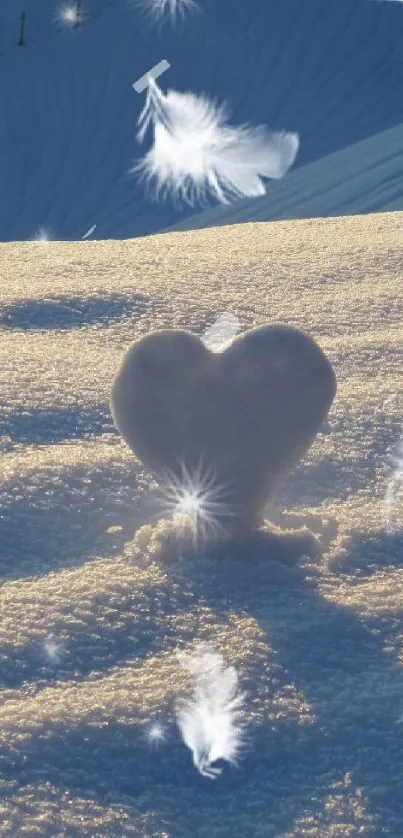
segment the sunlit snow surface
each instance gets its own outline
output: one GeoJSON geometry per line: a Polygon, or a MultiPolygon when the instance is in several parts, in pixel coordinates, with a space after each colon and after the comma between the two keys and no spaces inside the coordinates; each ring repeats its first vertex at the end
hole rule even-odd
{"type": "MultiPolygon", "coordinates": [[[[10,834],[141,836],[168,834],[172,838],[202,838],[217,834],[299,837],[308,831],[318,838],[334,834],[394,835],[401,818],[401,717],[403,713],[401,659],[403,585],[401,532],[385,533],[385,491],[397,465],[388,460],[401,435],[401,408],[392,395],[400,389],[403,308],[401,261],[402,217],[394,214],[269,225],[262,224],[115,242],[28,242],[40,225],[62,237],[61,229],[40,215],[20,243],[0,247],[0,557],[1,723],[2,816],[10,834]],[[116,432],[108,406],[112,381],[131,341],[162,326],[185,328],[220,347],[219,322],[225,338],[264,322],[284,322],[284,311],[289,322],[312,333],[334,365],[339,387],[327,424],[275,503],[274,529],[263,552],[244,542],[237,555],[217,549],[205,557],[164,513],[152,521],[153,474],[148,473],[116,432]],[[203,702],[194,705],[199,675],[183,666],[176,652],[193,653],[193,642],[206,641],[221,658],[222,672],[233,666],[245,700],[233,722],[244,722],[249,747],[237,753],[235,768],[215,731],[234,744],[229,723],[214,724],[232,700],[211,706],[222,692],[205,686],[203,702]],[[186,745],[175,712],[185,708],[186,745]],[[308,534],[316,534],[315,554],[306,555],[308,534]]],[[[100,218],[94,211],[86,222],[75,219],[79,238],[100,218]]],[[[129,98],[137,100],[131,85],[141,72],[128,76],[129,98]]],[[[210,658],[206,677],[216,671],[210,658]]]]}

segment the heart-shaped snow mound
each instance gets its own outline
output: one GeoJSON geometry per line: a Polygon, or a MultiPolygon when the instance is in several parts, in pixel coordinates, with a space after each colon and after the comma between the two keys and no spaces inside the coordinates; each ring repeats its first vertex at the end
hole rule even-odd
{"type": "Polygon", "coordinates": [[[111,408],[115,424],[138,458],[163,481],[170,480],[178,485],[189,479],[210,504],[210,516],[231,536],[259,526],[265,506],[286,476],[311,445],[330,407],[336,392],[336,380],[332,366],[314,340],[298,329],[279,325],[264,325],[242,334],[222,353],[213,353],[195,336],[185,331],[170,329],[156,331],[136,341],[126,353],[113,385],[111,408]]]}

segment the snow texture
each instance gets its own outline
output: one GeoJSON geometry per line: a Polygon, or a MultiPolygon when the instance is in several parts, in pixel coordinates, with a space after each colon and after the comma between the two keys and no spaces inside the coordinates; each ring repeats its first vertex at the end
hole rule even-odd
{"type": "Polygon", "coordinates": [[[401,382],[403,299],[401,259],[402,212],[350,218],[255,224],[117,242],[35,243],[0,245],[0,515],[1,793],[0,834],[116,838],[129,836],[293,838],[366,835],[402,838],[402,664],[403,543],[399,507],[389,509],[394,532],[387,532],[385,497],[396,472],[402,428],[401,382]],[[239,332],[266,322],[281,322],[303,328],[316,339],[334,365],[340,390],[312,449],[288,482],[267,517],[278,529],[268,530],[258,550],[248,541],[237,554],[194,555],[169,521],[154,521],[154,479],[137,460],[114,429],[108,405],[113,380],[127,347],[139,336],[163,327],[185,328],[202,337],[225,312],[239,320],[239,332]],[[197,640],[209,643],[237,673],[242,691],[249,746],[237,768],[218,762],[223,771],[214,784],[198,774],[173,722],[176,703],[189,689],[189,677],[176,655],[197,640]]]}

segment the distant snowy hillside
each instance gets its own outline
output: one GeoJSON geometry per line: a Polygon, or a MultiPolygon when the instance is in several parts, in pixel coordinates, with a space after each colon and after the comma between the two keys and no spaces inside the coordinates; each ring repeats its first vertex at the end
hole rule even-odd
{"type": "MultiPolygon", "coordinates": [[[[293,217],[294,195],[306,214],[326,214],[326,202],[316,200],[333,176],[325,160],[321,168],[315,161],[348,149],[328,162],[339,161],[337,211],[344,214],[354,203],[354,212],[403,207],[403,186],[400,174],[400,155],[399,133],[383,134],[402,122],[403,58],[403,4],[362,0],[198,0],[199,12],[189,11],[177,27],[167,20],[159,28],[128,0],[83,0],[84,21],[78,29],[63,28],[56,20],[61,5],[53,0],[3,0],[0,12],[0,94],[2,118],[0,132],[0,241],[31,238],[42,227],[58,239],[75,240],[96,224],[92,238],[126,238],[155,233],[193,217],[198,207],[179,210],[169,201],[153,204],[129,167],[151,147],[151,133],[142,146],[136,140],[136,124],[145,96],[134,92],[132,82],[165,57],[172,66],[160,79],[161,88],[204,93],[229,105],[232,123],[264,124],[274,129],[298,132],[301,145],[294,168],[280,182],[268,182],[268,196],[242,203],[247,221],[262,208],[261,218],[293,217]],[[364,146],[348,147],[374,135],[375,165],[367,166],[360,156],[364,146]],[[394,188],[386,190],[387,203],[377,202],[382,186],[382,171],[394,188]],[[25,46],[18,46],[20,12],[25,11],[25,46]],[[365,185],[358,177],[355,187],[350,178],[365,166],[365,185]]],[[[227,217],[241,209],[241,204],[226,209],[227,217]]]]}
{"type": "Polygon", "coordinates": [[[290,172],[285,179],[271,183],[266,195],[260,198],[242,200],[228,206],[219,205],[179,222],[163,232],[181,231],[252,222],[355,215],[385,211],[394,211],[403,209],[403,123],[395,127],[290,172]]]}

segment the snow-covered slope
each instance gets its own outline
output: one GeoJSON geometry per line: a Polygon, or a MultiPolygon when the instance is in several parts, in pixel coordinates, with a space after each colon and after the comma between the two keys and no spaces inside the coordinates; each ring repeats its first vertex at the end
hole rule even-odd
{"type": "Polygon", "coordinates": [[[0,707],[0,838],[288,838],[400,838],[403,834],[402,779],[403,648],[402,475],[392,458],[402,433],[401,383],[403,291],[401,264],[403,213],[359,217],[253,224],[123,241],[0,244],[0,707]],[[186,542],[174,535],[168,521],[156,521],[150,475],[113,429],[108,403],[113,380],[128,344],[157,327],[182,327],[201,335],[223,310],[238,318],[240,330],[271,320],[304,328],[316,339],[334,365],[339,388],[328,419],[309,453],[285,486],[273,519],[281,529],[307,527],[319,538],[314,557],[309,532],[276,533],[257,562],[252,539],[237,557],[188,555],[186,542]],[[189,680],[175,653],[200,640],[209,642],[239,674],[241,689],[247,692],[245,721],[248,745],[236,769],[222,762],[223,774],[214,783],[199,774],[172,718],[176,701],[189,694],[189,680]],[[168,737],[157,750],[146,737],[151,723],[161,724],[168,737]],[[394,530],[388,535],[384,518],[388,508],[394,530]]]}
{"type": "MultiPolygon", "coordinates": [[[[160,79],[161,87],[204,93],[230,104],[232,123],[266,124],[272,128],[299,132],[301,143],[296,169],[400,124],[403,85],[403,4],[365,0],[247,0],[199,0],[199,11],[188,14],[177,28],[167,21],[158,27],[127,0],[85,0],[86,20],[78,29],[65,30],[54,21],[60,5],[53,0],[5,0],[0,10],[0,100],[3,106],[0,133],[0,240],[28,239],[41,227],[49,228],[57,239],[78,239],[95,223],[94,238],[125,238],[157,232],[194,215],[195,209],[179,211],[170,203],[152,204],[133,175],[126,174],[133,161],[149,148],[151,136],[142,147],[135,140],[135,124],[145,97],[132,91],[132,82],[165,57],[172,66],[160,79]],[[17,46],[20,11],[26,10],[26,47],[17,46]]],[[[268,183],[269,197],[248,203],[251,212],[270,201],[269,217],[277,217],[276,194],[284,207],[292,207],[295,189],[299,203],[306,203],[306,214],[316,214],[321,184],[309,182],[311,168],[290,172],[282,183],[268,183]]],[[[380,138],[376,169],[368,169],[362,205],[359,179],[354,194],[354,212],[365,211],[380,188],[379,168],[391,157],[390,146],[380,138]]],[[[338,208],[342,206],[345,186],[345,213],[351,208],[350,171],[361,166],[359,145],[349,151],[347,176],[340,169],[338,208]]],[[[394,207],[403,207],[403,191],[399,185],[387,194],[394,207]]],[[[319,178],[329,177],[325,162],[319,178]]],[[[395,174],[389,166],[387,177],[395,174]]]]}
{"type": "Polygon", "coordinates": [[[395,127],[290,172],[285,179],[271,183],[265,196],[255,199],[245,199],[228,206],[220,205],[197,214],[168,228],[173,231],[188,230],[254,221],[262,221],[337,216],[400,210],[403,206],[403,123],[395,127]]]}

